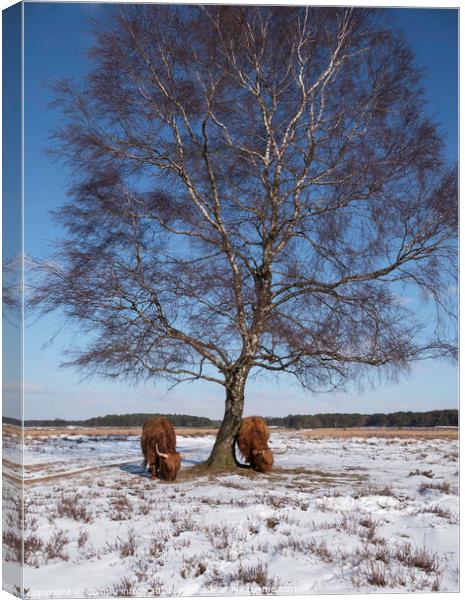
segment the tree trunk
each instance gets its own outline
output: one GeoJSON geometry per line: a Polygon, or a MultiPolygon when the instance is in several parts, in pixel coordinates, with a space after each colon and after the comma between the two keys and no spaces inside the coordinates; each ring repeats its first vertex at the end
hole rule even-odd
{"type": "Polygon", "coordinates": [[[244,391],[247,378],[250,368],[241,368],[234,372],[226,384],[226,396],[224,417],[211,453],[204,465],[208,467],[224,467],[235,466],[237,463],[234,450],[235,439],[241,423],[244,405],[244,391]]]}

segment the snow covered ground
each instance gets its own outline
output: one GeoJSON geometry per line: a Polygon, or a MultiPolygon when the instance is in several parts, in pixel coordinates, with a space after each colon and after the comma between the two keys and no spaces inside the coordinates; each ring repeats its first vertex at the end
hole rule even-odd
{"type": "MultiPolygon", "coordinates": [[[[304,432],[272,432],[271,446],[276,452],[274,472],[265,475],[243,470],[230,474],[193,477],[189,468],[207,458],[215,437],[209,435],[197,437],[178,436],[178,449],[186,454],[178,481],[171,484],[151,480],[140,465],[141,456],[138,436],[86,436],[69,434],[53,437],[26,438],[26,523],[24,583],[30,597],[69,597],[132,595],[179,595],[331,593],[366,591],[458,591],[458,443],[456,439],[344,438],[309,439],[304,432]]],[[[10,559],[18,553],[12,516],[3,541],[10,559]]],[[[6,491],[5,501],[15,516],[15,497],[6,491]]]]}

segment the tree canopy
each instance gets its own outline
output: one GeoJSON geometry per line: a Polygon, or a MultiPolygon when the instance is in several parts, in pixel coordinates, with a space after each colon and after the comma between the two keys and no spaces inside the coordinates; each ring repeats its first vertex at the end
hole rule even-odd
{"type": "Polygon", "coordinates": [[[225,385],[230,426],[236,430],[242,413],[245,383],[251,371],[289,372],[311,390],[338,386],[371,367],[398,370],[418,358],[454,355],[455,345],[439,317],[453,314],[457,223],[457,169],[445,161],[442,136],[426,110],[420,75],[404,37],[388,23],[384,9],[306,7],[128,5],[111,7],[95,28],[89,76],[82,83],[59,82],[54,91],[65,118],[56,133],[56,152],[73,173],[69,200],[56,215],[67,234],[46,269],[47,276],[34,297],[44,312],[59,308],[89,334],[85,346],[77,349],[72,365],[100,375],[140,380],[165,376],[176,382],[199,378],[225,385]],[[416,300],[410,307],[404,295],[416,297],[420,291],[435,302],[434,324],[421,322],[416,300]]]}

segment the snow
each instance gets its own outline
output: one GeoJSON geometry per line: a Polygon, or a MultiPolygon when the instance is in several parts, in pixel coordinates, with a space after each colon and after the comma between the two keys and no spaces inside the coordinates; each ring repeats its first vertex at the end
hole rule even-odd
{"type": "MultiPolygon", "coordinates": [[[[179,479],[172,484],[151,480],[142,465],[139,436],[87,436],[70,434],[26,438],[25,454],[26,534],[40,540],[28,553],[23,582],[31,597],[70,597],[129,595],[200,595],[262,593],[290,594],[433,590],[458,591],[458,445],[457,439],[381,438],[331,438],[311,439],[302,432],[272,431],[271,445],[275,453],[275,468],[271,474],[257,474],[245,469],[233,474],[190,477],[189,468],[207,458],[214,441],[214,436],[178,436],[178,448],[184,455],[179,479]],[[55,541],[57,533],[63,537],[61,545],[55,541]]],[[[12,505],[14,498],[7,490],[6,503],[12,505]]]]}

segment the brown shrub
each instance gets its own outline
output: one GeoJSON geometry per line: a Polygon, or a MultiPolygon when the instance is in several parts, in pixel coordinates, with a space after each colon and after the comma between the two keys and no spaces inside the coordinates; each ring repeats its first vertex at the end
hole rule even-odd
{"type": "Polygon", "coordinates": [[[443,481],[445,482],[432,482],[430,483],[426,482],[422,483],[419,487],[419,492],[422,493],[428,490],[437,490],[442,492],[446,494],[451,494],[451,487],[450,483],[443,481]]]}
{"type": "Polygon", "coordinates": [[[81,497],[78,493],[73,496],[68,496],[62,495],[60,499],[57,503],[57,515],[60,517],[66,517],[80,522],[88,523],[92,521],[92,516],[88,510],[80,501],[81,497]]]}
{"type": "Polygon", "coordinates": [[[241,562],[236,572],[232,574],[230,582],[236,582],[245,585],[255,584],[259,586],[263,593],[272,593],[279,585],[279,579],[268,576],[268,570],[267,566],[260,562],[255,565],[249,566],[244,566],[241,562]]]}
{"type": "Polygon", "coordinates": [[[80,548],[84,547],[87,542],[89,537],[89,533],[86,530],[82,529],[79,533],[77,540],[78,546],[80,548]]]}
{"type": "Polygon", "coordinates": [[[180,573],[182,578],[186,579],[192,575],[197,578],[205,573],[207,566],[203,560],[200,560],[196,556],[186,559],[180,573]]]}
{"type": "Polygon", "coordinates": [[[118,545],[120,553],[121,559],[129,556],[134,556],[136,551],[137,545],[136,535],[134,529],[128,529],[128,536],[126,540],[122,540],[118,538],[118,545]]]}
{"type": "Polygon", "coordinates": [[[128,520],[131,516],[133,512],[133,506],[127,497],[123,494],[117,494],[111,498],[111,511],[109,515],[110,519],[115,521],[128,520]]]}
{"type": "Polygon", "coordinates": [[[387,583],[387,575],[385,566],[378,563],[372,560],[368,565],[364,573],[367,583],[379,587],[385,587],[387,583]]]}
{"type": "Polygon", "coordinates": [[[69,558],[68,554],[64,551],[65,546],[68,544],[69,540],[63,530],[58,530],[53,533],[50,539],[47,543],[45,547],[44,553],[47,561],[55,559],[61,559],[67,561],[69,558]]]}
{"type": "Polygon", "coordinates": [[[394,558],[407,566],[419,568],[427,573],[434,573],[439,574],[441,570],[439,559],[436,554],[429,551],[426,547],[418,548],[413,548],[410,543],[407,542],[397,547],[394,553],[394,558]]]}

